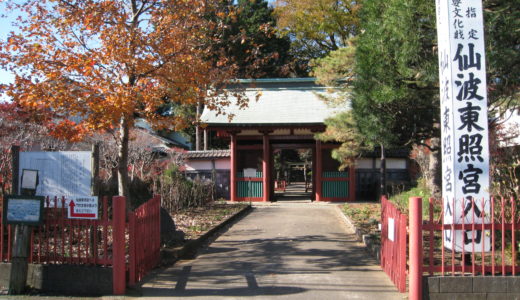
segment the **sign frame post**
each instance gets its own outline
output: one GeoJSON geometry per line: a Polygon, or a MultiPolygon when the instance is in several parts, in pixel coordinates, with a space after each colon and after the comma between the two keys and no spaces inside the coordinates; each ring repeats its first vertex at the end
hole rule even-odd
{"type": "Polygon", "coordinates": [[[5,196],[4,203],[3,219],[6,224],[15,224],[14,240],[12,247],[12,254],[9,287],[8,293],[12,295],[20,294],[24,292],[26,285],[28,268],[29,244],[30,240],[31,226],[35,226],[43,222],[44,196],[27,196],[13,195],[11,196],[5,196]]]}

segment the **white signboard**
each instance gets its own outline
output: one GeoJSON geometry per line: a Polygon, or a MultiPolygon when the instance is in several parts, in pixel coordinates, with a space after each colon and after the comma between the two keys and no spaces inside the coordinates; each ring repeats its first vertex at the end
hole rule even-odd
{"type": "MultiPolygon", "coordinates": [[[[486,74],[482,6],[481,0],[436,0],[437,26],[438,36],[442,149],[442,161],[444,212],[444,224],[463,224],[490,222],[482,216],[489,215],[489,161],[487,111],[486,74]]],[[[489,235],[479,232],[446,230],[444,244],[449,248],[460,252],[464,246],[465,251],[481,251],[490,249],[489,235]]]]}
{"type": "Polygon", "coordinates": [[[247,168],[243,170],[244,175],[242,176],[247,177],[256,177],[256,173],[257,173],[256,169],[252,168],[247,168]]]}
{"type": "Polygon", "coordinates": [[[8,222],[29,223],[38,223],[41,219],[41,204],[42,200],[38,199],[30,199],[16,198],[14,199],[9,199],[7,209],[7,215],[6,217],[8,222]]]}
{"type": "Polygon", "coordinates": [[[91,152],[87,151],[62,151],[60,152],[20,152],[20,162],[19,169],[21,175],[23,169],[38,170],[38,174],[39,182],[36,191],[36,195],[55,197],[56,196],[60,197],[64,196],[66,197],[76,195],[91,195],[91,184],[92,180],[91,163],[92,159],[91,152]]]}
{"type": "Polygon", "coordinates": [[[388,218],[388,238],[390,241],[394,241],[395,239],[395,222],[394,218],[388,218]]]}
{"type": "Polygon", "coordinates": [[[21,174],[21,185],[20,185],[22,189],[33,189],[37,186],[38,182],[38,172],[37,170],[33,170],[23,169],[21,174]]]}
{"type": "Polygon", "coordinates": [[[98,196],[77,196],[75,197],[71,197],[67,199],[68,213],[68,218],[75,219],[98,219],[98,196]]]}

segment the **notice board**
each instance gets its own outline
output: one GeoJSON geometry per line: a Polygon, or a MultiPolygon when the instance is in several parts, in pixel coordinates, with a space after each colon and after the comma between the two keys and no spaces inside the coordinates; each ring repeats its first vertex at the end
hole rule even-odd
{"type": "MultiPolygon", "coordinates": [[[[38,170],[38,174],[39,182],[36,191],[36,195],[55,197],[82,195],[84,196],[91,195],[92,173],[92,152],[88,151],[60,151],[58,152],[20,152],[19,169],[19,175],[25,169],[38,170]]],[[[20,177],[18,186],[21,186],[20,177]]]]}

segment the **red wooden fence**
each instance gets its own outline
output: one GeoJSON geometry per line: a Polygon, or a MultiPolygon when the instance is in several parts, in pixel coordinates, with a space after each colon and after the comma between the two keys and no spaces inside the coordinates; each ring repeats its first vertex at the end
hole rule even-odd
{"type": "Polygon", "coordinates": [[[138,208],[133,213],[129,213],[130,245],[129,284],[133,285],[143,279],[144,276],[159,263],[160,259],[160,197],[156,196],[138,208]]]}
{"type": "MultiPolygon", "coordinates": [[[[423,271],[431,275],[435,274],[440,276],[451,275],[462,275],[469,274],[482,276],[489,275],[493,276],[498,275],[515,275],[520,273],[520,268],[517,255],[517,243],[520,236],[520,217],[516,208],[517,202],[514,198],[507,199],[503,198],[497,199],[492,198],[490,205],[490,216],[484,216],[488,224],[478,224],[471,218],[467,224],[449,224],[443,225],[443,214],[441,201],[429,200],[429,216],[422,226],[425,247],[423,271]],[[483,246],[481,251],[455,252],[455,250],[447,250],[444,246],[444,230],[456,230],[481,231],[483,236],[488,232],[490,236],[491,252],[485,252],[483,246]]],[[[464,205],[464,201],[452,201],[451,207],[458,205],[464,205]]],[[[479,206],[484,208],[484,200],[480,200],[479,206]]],[[[474,249],[474,242],[472,238],[472,248],[474,249]]],[[[474,205],[476,200],[470,202],[474,205]]]]}
{"type": "Polygon", "coordinates": [[[108,198],[104,196],[100,204],[101,211],[100,220],[68,219],[67,214],[67,207],[65,198],[58,199],[54,198],[52,202],[47,199],[44,211],[44,223],[33,231],[31,237],[31,252],[30,262],[35,263],[74,264],[112,265],[112,250],[111,243],[112,239],[113,221],[109,215],[108,198]]]}
{"type": "MultiPolygon", "coordinates": [[[[44,211],[44,222],[32,231],[31,235],[29,263],[42,264],[66,264],[112,266],[114,274],[114,293],[122,294],[126,285],[126,271],[129,271],[128,284],[133,285],[158,263],[160,256],[160,197],[156,196],[133,212],[126,213],[126,199],[122,197],[113,197],[111,202],[107,196],[101,199],[99,205],[99,216],[98,220],[78,219],[68,219],[66,202],[64,198],[47,199],[44,211]]],[[[11,252],[12,231],[10,225],[4,225],[0,213],[0,261],[11,261],[11,252]]]]}
{"type": "Polygon", "coordinates": [[[12,250],[11,242],[12,238],[11,235],[13,231],[11,227],[13,226],[9,225],[4,225],[3,220],[3,213],[0,213],[0,262],[2,262],[7,261],[11,259],[11,248],[12,250]]]}
{"type": "MultiPolygon", "coordinates": [[[[29,262],[43,264],[79,264],[112,266],[112,237],[113,223],[109,213],[108,197],[103,197],[100,203],[100,216],[98,220],[68,219],[67,214],[67,209],[65,198],[46,199],[43,224],[33,229],[31,237],[29,262]]],[[[1,234],[1,240],[0,255],[3,261],[11,261],[11,225],[5,226],[2,221],[1,234]]]]}
{"type": "MultiPolygon", "coordinates": [[[[479,211],[481,219],[487,221],[477,223],[474,216],[469,218],[466,224],[444,224],[444,214],[442,201],[430,199],[428,207],[428,217],[423,221],[422,199],[413,196],[410,200],[409,249],[409,299],[420,299],[422,276],[426,275],[447,276],[465,276],[469,275],[488,276],[515,276],[520,273],[520,262],[517,254],[520,236],[520,214],[517,208],[518,200],[501,198],[497,199],[492,198],[486,205],[486,200],[471,200],[471,211],[475,211],[476,202],[481,208],[485,205],[490,208],[488,215],[479,211]],[[444,243],[445,230],[452,230],[481,231],[482,237],[488,234],[490,240],[488,246],[492,251],[484,252],[486,247],[482,246],[480,251],[476,251],[474,239],[470,241],[472,251],[466,251],[463,246],[461,252],[456,252],[455,248],[446,250],[444,243]]],[[[405,292],[406,272],[406,247],[407,243],[406,216],[400,213],[384,196],[382,200],[381,266],[401,292],[405,292]],[[394,235],[389,235],[390,219],[394,220],[394,235]],[[392,242],[388,236],[392,236],[396,239],[392,242]]],[[[461,211],[468,210],[467,201],[452,201],[450,207],[460,205],[461,211]]],[[[461,218],[463,223],[466,218],[461,218]]]]}
{"type": "Polygon", "coordinates": [[[407,216],[403,214],[390,202],[384,197],[381,198],[381,222],[382,226],[381,231],[381,266],[396,286],[400,292],[406,292],[407,244],[407,216]]]}

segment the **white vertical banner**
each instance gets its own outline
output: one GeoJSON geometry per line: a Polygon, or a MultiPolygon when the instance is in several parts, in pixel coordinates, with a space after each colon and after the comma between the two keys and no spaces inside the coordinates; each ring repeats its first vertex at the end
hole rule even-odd
{"type": "MultiPolygon", "coordinates": [[[[442,161],[444,212],[444,224],[481,224],[490,222],[489,173],[489,149],[488,142],[486,74],[482,0],[436,0],[437,27],[438,39],[442,150],[442,161]]],[[[490,251],[490,238],[488,232],[461,230],[445,230],[444,246],[457,251],[476,251],[490,251]]]]}

